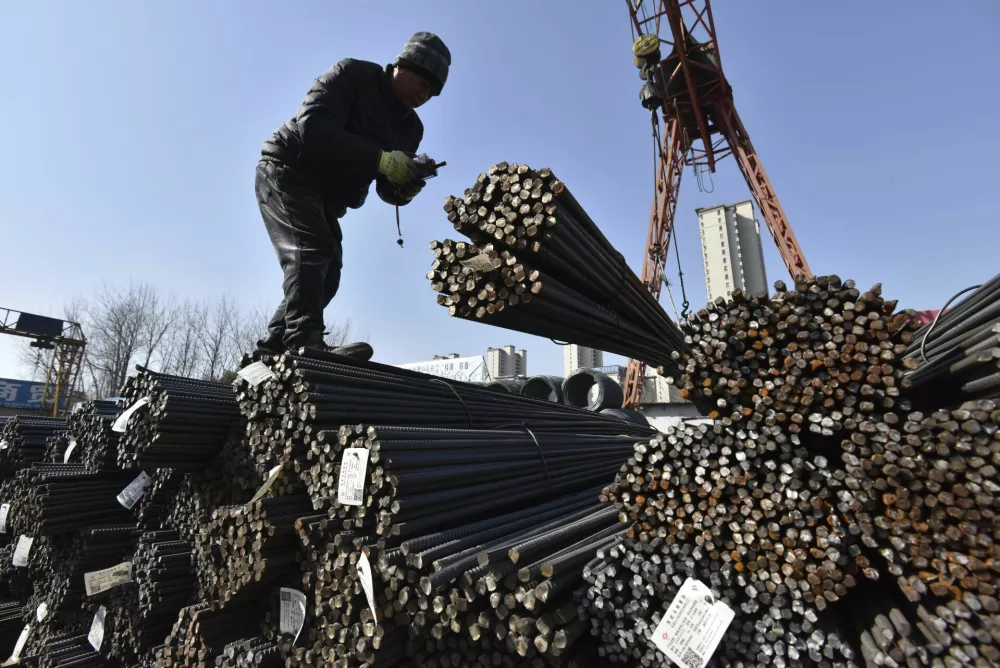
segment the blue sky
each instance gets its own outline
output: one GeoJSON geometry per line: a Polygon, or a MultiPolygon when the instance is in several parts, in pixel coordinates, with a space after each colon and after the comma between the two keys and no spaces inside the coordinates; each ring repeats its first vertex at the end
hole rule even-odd
{"type": "MultiPolygon", "coordinates": [[[[343,56],[389,62],[414,30],[437,31],[453,52],[453,68],[443,95],[419,110],[426,129],[422,150],[449,164],[402,215],[406,249],[396,247],[393,210],[374,197],[344,219],[345,259],[343,286],[327,317],[347,317],[368,333],[379,360],[397,364],[428,359],[436,353],[474,354],[507,342],[529,349],[529,372],[561,373],[561,349],[545,340],[452,319],[437,304],[424,276],[431,260],[426,241],[455,235],[440,209],[446,193],[461,193],[489,164],[503,160],[553,167],[637,271],[641,261],[652,194],[652,157],[647,113],[641,108],[624,1],[410,2],[201,2],[8,2],[0,5],[0,126],[5,127],[0,173],[0,306],[58,316],[74,294],[90,295],[103,284],[143,280],[184,299],[232,294],[245,307],[270,307],[280,299],[280,273],[253,196],[253,171],[264,139],[295,112],[312,80],[343,56]]],[[[936,308],[953,292],[996,274],[1000,232],[994,207],[1000,139],[997,129],[1000,5],[993,0],[862,2],[802,2],[798,0],[724,1],[714,4],[722,58],[743,118],[814,271],[855,278],[862,288],[878,282],[905,307],[936,308]]],[[[700,193],[690,171],[685,174],[677,217],[678,238],[691,303],[705,302],[695,208],[750,197],[735,163],[726,160],[713,177],[714,193],[700,193]]],[[[0,377],[19,377],[10,341],[0,342],[0,377]]],[[[785,275],[770,239],[764,241],[770,282],[785,275]]]]}

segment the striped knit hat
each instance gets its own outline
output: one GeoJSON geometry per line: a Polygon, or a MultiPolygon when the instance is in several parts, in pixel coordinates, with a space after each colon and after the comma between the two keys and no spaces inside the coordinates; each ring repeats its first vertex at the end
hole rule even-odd
{"type": "Polygon", "coordinates": [[[447,79],[451,58],[450,51],[438,36],[429,32],[417,32],[411,37],[397,57],[394,64],[415,72],[425,77],[435,86],[436,94],[440,93],[447,79]]]}

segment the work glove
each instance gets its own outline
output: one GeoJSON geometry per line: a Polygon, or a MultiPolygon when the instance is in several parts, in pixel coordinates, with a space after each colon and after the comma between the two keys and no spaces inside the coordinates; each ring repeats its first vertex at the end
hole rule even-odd
{"type": "Polygon", "coordinates": [[[394,184],[398,186],[409,185],[409,182],[419,180],[417,167],[413,160],[403,152],[398,151],[383,152],[380,159],[378,171],[394,184]]]}
{"type": "Polygon", "coordinates": [[[398,188],[399,193],[401,197],[408,201],[412,200],[423,188],[426,183],[423,179],[417,179],[398,188]]]}

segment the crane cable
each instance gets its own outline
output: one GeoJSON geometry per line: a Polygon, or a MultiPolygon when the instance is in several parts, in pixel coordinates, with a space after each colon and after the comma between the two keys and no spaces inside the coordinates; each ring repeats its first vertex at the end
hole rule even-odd
{"type": "MultiPolygon", "coordinates": [[[[665,168],[662,157],[662,144],[658,121],[655,110],[652,110],[651,115],[654,145],[654,204],[658,200],[658,185],[661,179],[665,189],[667,186],[665,168]],[[660,169],[657,175],[657,165],[660,169]]],[[[673,245],[678,268],[678,276],[681,289],[682,304],[681,317],[686,317],[690,307],[690,303],[687,297],[682,266],[679,251],[679,245],[675,237],[673,245]]],[[[666,259],[658,252],[656,261],[660,266],[660,272],[664,283],[667,287],[672,305],[673,299],[669,289],[669,283],[666,279],[666,259]]],[[[659,215],[658,209],[656,209],[655,217],[659,215]]]]}

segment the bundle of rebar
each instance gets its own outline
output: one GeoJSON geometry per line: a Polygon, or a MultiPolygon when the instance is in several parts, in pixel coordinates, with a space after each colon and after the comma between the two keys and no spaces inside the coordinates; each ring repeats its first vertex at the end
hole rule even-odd
{"type": "Polygon", "coordinates": [[[451,315],[558,340],[565,340],[643,360],[652,365],[672,365],[670,352],[684,349],[683,336],[645,286],[562,182],[547,168],[535,170],[528,166],[502,162],[492,166],[460,197],[448,196],[444,209],[453,226],[473,242],[431,242],[436,257],[428,278],[451,315]]]}
{"type": "Polygon", "coordinates": [[[236,600],[224,605],[214,601],[203,602],[182,608],[172,629],[164,644],[155,649],[155,665],[160,668],[190,667],[212,665],[217,657],[224,656],[225,649],[228,645],[259,634],[262,609],[260,601],[251,597],[246,600],[236,600]]]}
{"type": "Polygon", "coordinates": [[[588,568],[588,609],[603,655],[615,661],[650,665],[667,659],[649,640],[688,577],[699,581],[736,614],[714,655],[722,663],[749,665],[816,663],[886,665],[992,665],[999,659],[1000,609],[991,563],[996,559],[996,469],[1000,412],[992,402],[973,403],[951,411],[906,415],[908,397],[899,397],[907,347],[913,340],[909,311],[899,312],[874,289],[863,294],[835,277],[820,277],[774,295],[719,301],[683,325],[692,344],[682,381],[686,394],[718,419],[712,424],[684,424],[637,446],[606,495],[636,527],[624,542],[603,552],[588,568]]]}
{"type": "Polygon", "coordinates": [[[24,626],[24,619],[28,611],[23,602],[15,599],[11,600],[0,598],[0,652],[5,652],[9,656],[24,626]]]}
{"type": "Polygon", "coordinates": [[[906,354],[909,371],[902,386],[918,408],[930,410],[943,407],[954,407],[966,400],[1000,397],[1000,279],[1000,273],[970,294],[955,307],[940,311],[933,321],[917,332],[906,354]]]}
{"type": "Polygon", "coordinates": [[[690,352],[674,355],[684,371],[680,377],[661,367],[661,375],[672,376],[682,393],[711,418],[787,424],[790,433],[805,431],[828,436],[841,431],[846,421],[863,419],[864,415],[897,408],[903,371],[901,360],[912,340],[911,311],[896,312],[896,302],[883,299],[880,284],[862,294],[851,280],[843,281],[835,275],[797,282],[791,290],[778,280],[774,296],[734,294],[729,302],[720,298],[681,323],[690,352]]]}
{"type": "Polygon", "coordinates": [[[8,533],[35,536],[60,534],[91,526],[132,523],[134,519],[132,511],[121,503],[117,497],[136,477],[135,472],[117,470],[88,473],[81,464],[37,464],[31,468],[20,471],[15,481],[15,489],[7,518],[8,533]]]}
{"type": "Polygon", "coordinates": [[[125,431],[120,440],[118,459],[121,468],[173,468],[181,470],[195,470],[203,467],[217,456],[233,430],[238,427],[240,415],[232,388],[225,384],[158,373],[140,367],[139,373],[128,380],[123,394],[125,410],[134,410],[124,423],[125,431]]]}
{"type": "MultiPolygon", "coordinates": [[[[140,533],[134,525],[112,525],[87,529],[74,536],[50,558],[49,565],[36,564],[33,569],[38,575],[35,592],[28,602],[29,610],[45,609],[48,615],[35,623],[30,642],[30,647],[40,650],[68,629],[82,630],[93,614],[88,605],[94,601],[104,601],[111,595],[104,592],[88,593],[85,581],[85,574],[103,570],[128,560],[134,549],[140,533]]],[[[42,551],[42,545],[31,549],[42,551]]]]}
{"type": "Polygon", "coordinates": [[[267,590],[276,582],[285,582],[297,579],[299,572],[297,549],[296,520],[307,516],[322,517],[314,513],[310,499],[304,494],[260,499],[246,505],[223,507],[213,512],[211,520],[202,528],[195,540],[197,551],[202,594],[225,604],[242,592],[267,590]]]}
{"type": "Polygon", "coordinates": [[[6,475],[45,460],[48,439],[65,430],[67,422],[65,418],[14,416],[6,421],[0,434],[0,472],[6,475]]]}
{"type": "Polygon", "coordinates": [[[500,664],[523,657],[540,659],[543,665],[559,665],[586,627],[577,623],[572,595],[583,583],[582,566],[602,546],[616,539],[629,525],[619,522],[615,508],[598,504],[598,492],[632,450],[635,437],[503,429],[481,430],[359,425],[321,434],[314,449],[316,471],[311,492],[314,504],[329,511],[318,518],[303,518],[296,524],[305,549],[302,589],[313,592],[314,627],[337,630],[333,635],[318,633],[318,648],[309,636],[301,659],[307,663],[328,661],[337,666],[389,665],[407,658],[427,666],[438,653],[451,654],[460,640],[469,652],[479,652],[500,664]],[[365,586],[372,588],[372,602],[366,602],[365,586]],[[368,575],[363,574],[362,560],[368,560],[368,575]]]}
{"type": "Polygon", "coordinates": [[[260,636],[240,639],[226,645],[220,655],[216,657],[214,665],[218,668],[281,668],[286,665],[285,660],[278,645],[272,641],[260,636]]]}
{"type": "Polygon", "coordinates": [[[106,635],[110,654],[129,665],[151,656],[149,650],[162,643],[169,634],[181,609],[190,604],[197,591],[194,552],[192,544],[180,539],[176,531],[143,532],[131,560],[133,582],[116,588],[108,605],[109,614],[118,622],[106,635]]]}
{"type": "Polygon", "coordinates": [[[95,650],[88,638],[88,633],[64,633],[50,641],[38,654],[23,657],[19,663],[23,665],[40,668],[121,668],[121,664],[116,660],[104,657],[99,651],[95,650]]]}
{"type": "Polygon", "coordinates": [[[117,402],[94,400],[79,403],[66,420],[65,431],[60,432],[48,440],[45,462],[54,463],[83,463],[88,471],[94,471],[117,468],[117,449],[119,433],[112,431],[112,424],[120,412],[117,402]]]}

